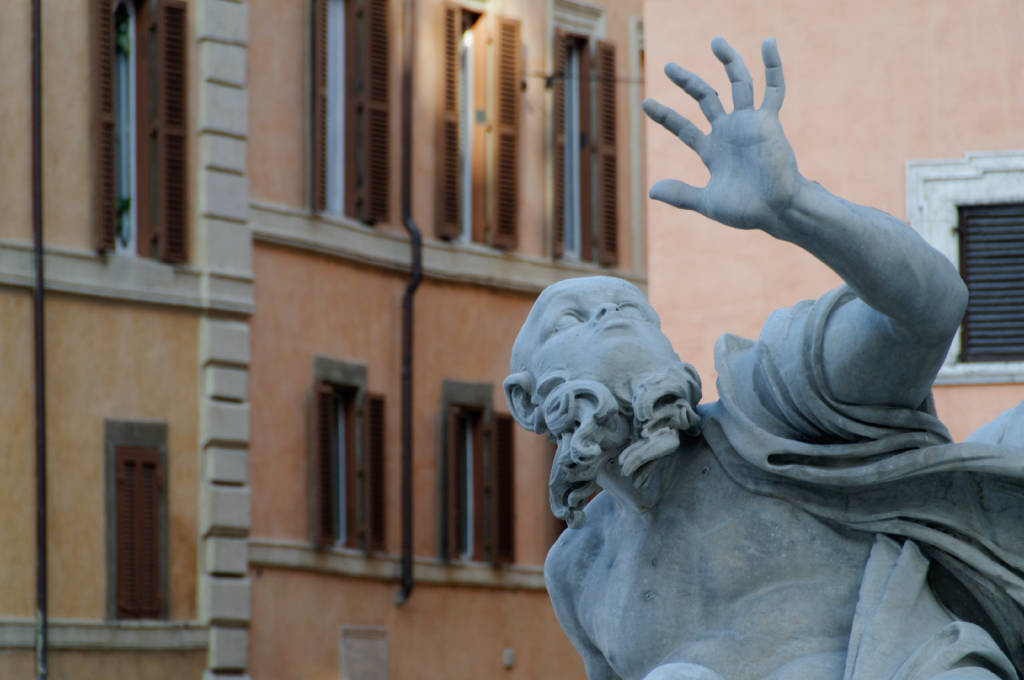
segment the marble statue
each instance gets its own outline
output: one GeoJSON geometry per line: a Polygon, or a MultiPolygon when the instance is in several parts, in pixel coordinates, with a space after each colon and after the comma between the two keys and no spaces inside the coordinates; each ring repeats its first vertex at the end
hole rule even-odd
{"type": "Polygon", "coordinates": [[[701,386],[695,370],[677,357],[640,290],[610,276],[574,279],[552,285],[540,295],[515,341],[505,391],[512,413],[522,426],[558,442],[549,484],[551,509],[570,525],[547,555],[545,577],[558,620],[581,655],[589,680],[983,680],[1016,678],[1024,669],[1024,406],[1008,413],[964,442],[954,444],[933,409],[929,391],[965,309],[967,292],[954,267],[906,225],[885,213],[845,201],[803,177],[778,119],[785,88],[775,41],[762,44],[767,86],[762,105],[755,109],[751,77],[738,54],[720,37],[711,43],[732,84],[734,110],[727,114],[715,91],[699,77],[671,63],[666,75],[697,101],[712,127],[708,135],[664,105],[647,99],[644,111],[699,155],[711,173],[704,189],[667,179],[653,185],[651,197],[740,229],[758,229],[801,247],[836,271],[846,284],[820,297],[770,314],[757,341],[726,335],[716,344],[719,401],[700,406],[701,386]]]}

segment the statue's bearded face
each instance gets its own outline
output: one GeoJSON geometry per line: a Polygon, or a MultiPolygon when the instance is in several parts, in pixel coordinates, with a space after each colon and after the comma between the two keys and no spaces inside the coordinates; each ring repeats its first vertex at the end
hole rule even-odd
{"type": "Polygon", "coordinates": [[[537,300],[516,341],[511,362],[513,373],[506,382],[506,391],[514,414],[523,426],[551,436],[559,444],[550,479],[551,505],[556,515],[577,526],[583,522],[582,504],[594,489],[599,472],[606,466],[612,474],[622,474],[638,484],[646,482],[642,468],[649,462],[679,447],[679,432],[695,433],[699,419],[693,409],[700,397],[699,380],[693,368],[681,362],[660,330],[660,319],[637,288],[624,281],[606,276],[563,281],[547,288],[537,300]]]}

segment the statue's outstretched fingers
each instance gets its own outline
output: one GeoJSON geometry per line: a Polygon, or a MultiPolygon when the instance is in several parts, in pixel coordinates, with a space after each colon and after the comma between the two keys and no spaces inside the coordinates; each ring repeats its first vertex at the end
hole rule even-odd
{"type": "Polygon", "coordinates": [[[677,180],[664,179],[657,182],[651,189],[649,193],[650,198],[664,202],[679,208],[701,212],[702,190],[677,180]]]}
{"type": "Polygon", "coordinates": [[[762,43],[762,58],[765,66],[766,82],[766,88],[763,101],[762,108],[777,112],[781,109],[785,94],[785,84],[781,61],[775,39],[769,37],[762,43]]]}
{"type": "Polygon", "coordinates": [[[725,113],[723,107],[716,91],[699,77],[674,63],[670,63],[665,68],[666,75],[678,86],[697,101],[708,122],[712,122],[725,113]]]}
{"type": "Polygon", "coordinates": [[[670,108],[652,99],[648,98],[642,102],[642,107],[645,113],[654,121],[673,133],[688,146],[696,151],[704,138],[703,133],[691,122],[670,108]]]}
{"type": "Polygon", "coordinates": [[[712,41],[711,46],[714,54],[724,66],[732,85],[734,108],[736,110],[753,108],[753,85],[751,76],[739,54],[720,36],[716,36],[712,41]]]}

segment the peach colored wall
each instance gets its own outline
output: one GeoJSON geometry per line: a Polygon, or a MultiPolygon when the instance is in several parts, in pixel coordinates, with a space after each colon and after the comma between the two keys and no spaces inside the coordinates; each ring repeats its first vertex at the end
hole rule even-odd
{"type": "Polygon", "coordinates": [[[250,627],[250,672],[253,680],[267,680],[289,677],[323,680],[339,677],[339,642],[341,625],[379,626],[387,628],[389,649],[387,677],[397,680],[420,678],[583,678],[582,663],[558,626],[545,593],[418,585],[408,603],[395,605],[396,584],[342,579],[326,575],[262,569],[253,573],[252,620],[250,627]],[[502,650],[507,647],[515,649],[515,668],[507,670],[502,667],[502,650]]]}
{"type": "MultiPolygon", "coordinates": [[[[307,206],[308,66],[308,3],[301,0],[253,0],[250,5],[252,43],[264,47],[249,54],[250,130],[248,161],[252,199],[296,207],[307,206]]],[[[548,114],[550,94],[543,76],[551,70],[551,27],[548,0],[510,0],[490,3],[496,14],[521,20],[526,88],[522,102],[519,252],[542,255],[547,251],[549,134],[548,114]]],[[[443,3],[438,0],[416,3],[414,23],[416,27],[412,114],[413,216],[424,235],[432,237],[435,229],[436,115],[439,92],[443,3]]],[[[617,45],[617,75],[622,78],[617,119],[618,144],[620,149],[618,183],[620,236],[620,266],[629,269],[632,257],[630,177],[630,113],[626,98],[630,42],[628,18],[641,15],[641,0],[606,2],[607,39],[617,45]]],[[[391,29],[395,39],[391,42],[392,152],[392,215],[390,223],[376,226],[385,231],[404,232],[400,222],[401,116],[401,3],[391,3],[391,29]]]]}
{"type": "MultiPolygon", "coordinates": [[[[390,553],[400,550],[400,357],[401,301],[406,279],[402,275],[258,244],[254,254],[256,313],[252,319],[250,468],[253,488],[252,533],[256,537],[304,540],[308,535],[307,516],[308,399],[312,385],[312,357],[318,354],[368,365],[368,390],[386,395],[387,496],[387,542],[390,553]]],[[[440,390],[442,379],[492,383],[495,411],[508,412],[500,385],[506,375],[511,344],[532,300],[527,296],[495,292],[484,288],[439,284],[428,279],[417,292],[415,314],[414,442],[415,548],[417,555],[438,555],[438,428],[440,390]]],[[[541,438],[516,430],[516,462],[517,562],[541,564],[548,545],[546,504],[547,446],[541,438]]]]}
{"type": "MultiPolygon", "coordinates": [[[[46,368],[47,374],[50,615],[56,617],[101,619],[106,617],[104,434],[104,420],[151,420],[168,423],[169,598],[171,619],[195,618],[198,447],[197,320],[191,313],[111,304],[50,295],[46,310],[46,368]]],[[[30,348],[24,359],[30,365],[30,348]]],[[[31,592],[28,582],[20,585],[31,592]]]]}
{"type": "MultiPolygon", "coordinates": [[[[1019,2],[989,0],[972,4],[969,12],[959,2],[916,0],[895,4],[876,0],[854,3],[822,3],[806,0],[755,4],[735,0],[688,4],[684,12],[674,0],[646,0],[647,94],[674,107],[705,130],[708,126],[695,103],[666,79],[660,69],[671,60],[701,75],[727,99],[730,88],[723,69],[710,52],[709,41],[716,33],[725,36],[741,53],[754,76],[756,99],[764,89],[759,44],[765,36],[777,37],[786,74],[787,94],[781,118],[804,175],[845,198],[878,207],[901,218],[905,217],[905,169],[908,159],[961,158],[968,151],[1024,148],[1024,90],[1017,86],[1024,62],[1018,39],[1024,29],[1019,2]]],[[[650,296],[681,356],[696,365],[704,378],[706,398],[714,399],[712,349],[716,336],[726,331],[754,338],[769,311],[818,295],[839,282],[835,275],[799,249],[759,233],[737,232],[667,206],[650,204],[650,296]]],[[[940,414],[956,433],[966,433],[1024,397],[1023,386],[1000,387],[942,388],[937,392],[940,414]]],[[[663,130],[647,124],[648,182],[671,176],[701,186],[708,175],[693,153],[663,130]]]]}
{"type": "MultiPolygon", "coordinates": [[[[82,651],[56,650],[51,647],[48,656],[48,679],[53,680],[108,680],[112,678],[145,678],[149,680],[175,680],[200,678],[205,666],[206,652],[202,650],[159,652],[119,651],[82,651]]],[[[30,650],[5,650],[0,656],[0,678],[34,678],[35,664],[34,652],[30,650]]]]}

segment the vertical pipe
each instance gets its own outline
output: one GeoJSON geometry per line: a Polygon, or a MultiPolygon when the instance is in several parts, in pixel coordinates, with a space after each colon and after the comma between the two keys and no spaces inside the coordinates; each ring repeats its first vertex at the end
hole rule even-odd
{"type": "Polygon", "coordinates": [[[402,485],[402,535],[401,590],[396,600],[400,604],[410,599],[413,587],[413,547],[412,532],[413,510],[412,469],[413,464],[412,429],[413,297],[422,277],[421,264],[421,234],[411,215],[411,89],[413,33],[413,0],[405,0],[403,14],[402,130],[402,206],[403,222],[409,234],[411,250],[410,277],[403,297],[402,308],[402,485]]]}
{"type": "Polygon", "coordinates": [[[37,572],[36,576],[37,594],[36,674],[37,680],[45,680],[47,676],[48,640],[47,595],[46,477],[46,449],[44,337],[44,291],[42,209],[41,108],[41,49],[40,0],[32,0],[32,94],[32,171],[33,193],[33,228],[35,271],[34,299],[35,374],[36,440],[36,502],[37,572]]]}

